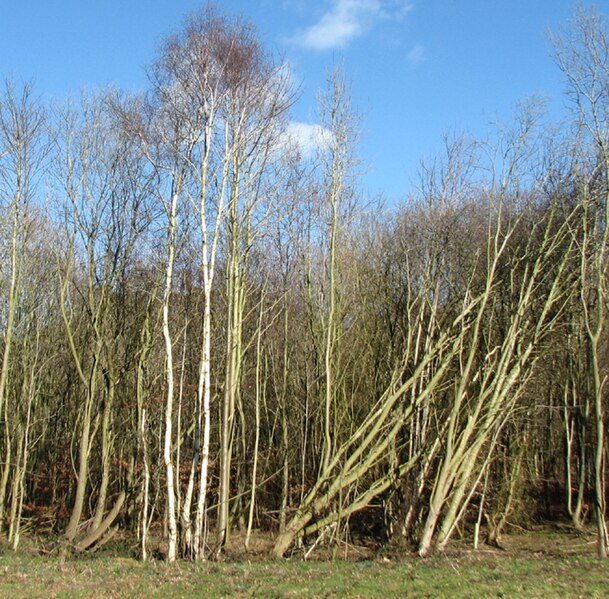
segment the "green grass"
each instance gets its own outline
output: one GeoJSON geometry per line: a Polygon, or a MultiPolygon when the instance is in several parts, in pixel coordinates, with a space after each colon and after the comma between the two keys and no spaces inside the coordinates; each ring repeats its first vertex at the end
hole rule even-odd
{"type": "Polygon", "coordinates": [[[364,561],[304,561],[297,559],[278,561],[271,560],[198,563],[182,562],[171,565],[161,561],[142,562],[126,557],[103,555],[80,557],[39,556],[32,552],[14,553],[5,550],[0,557],[0,597],[49,597],[162,597],[166,599],[177,597],[321,597],[325,596],[378,597],[609,597],[608,564],[595,559],[593,542],[558,534],[545,534],[527,535],[506,541],[507,552],[487,548],[474,552],[465,545],[457,544],[451,554],[423,560],[398,553],[364,561]]]}
{"type": "Polygon", "coordinates": [[[606,564],[590,558],[571,557],[517,558],[501,557],[494,562],[487,559],[481,561],[468,557],[421,560],[411,558],[386,562],[373,561],[355,562],[310,562],[292,561],[280,562],[177,564],[171,565],[161,562],[142,563],[124,558],[63,559],[55,557],[6,555],[0,558],[0,596],[5,597],[220,597],[225,596],[296,597],[340,596],[371,597],[606,597],[609,593],[609,581],[606,564]]]}

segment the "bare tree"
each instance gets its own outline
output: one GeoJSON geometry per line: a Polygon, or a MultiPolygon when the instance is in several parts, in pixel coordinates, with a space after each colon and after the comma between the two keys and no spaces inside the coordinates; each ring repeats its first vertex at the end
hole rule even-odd
{"type": "Polygon", "coordinates": [[[606,520],[605,448],[606,444],[604,387],[606,383],[606,366],[601,356],[601,340],[607,329],[607,311],[609,299],[607,272],[609,260],[609,134],[606,125],[609,114],[609,32],[607,22],[594,10],[587,11],[580,7],[570,27],[562,36],[553,38],[557,61],[568,82],[568,93],[573,102],[577,128],[581,138],[580,187],[581,222],[578,228],[578,243],[580,247],[581,304],[590,358],[590,369],[592,380],[592,403],[594,407],[595,429],[594,479],[595,511],[598,534],[598,554],[602,559],[608,556],[609,539],[606,520]]]}
{"type": "MultiPolygon", "coordinates": [[[[0,416],[6,424],[3,428],[3,461],[0,482],[0,530],[4,523],[7,488],[14,455],[12,446],[15,441],[18,447],[14,484],[19,486],[24,470],[23,461],[27,453],[25,446],[27,436],[11,440],[11,426],[13,415],[18,412],[17,397],[11,397],[9,381],[11,370],[14,366],[13,351],[15,330],[18,326],[25,325],[26,317],[22,310],[23,299],[28,282],[28,260],[35,230],[36,217],[37,187],[47,151],[45,112],[33,97],[33,91],[30,85],[20,87],[7,79],[0,97],[0,220],[3,232],[3,240],[0,246],[2,253],[2,266],[0,270],[0,288],[2,292],[2,310],[0,314],[2,325],[2,362],[0,368],[0,416]]],[[[36,384],[33,377],[30,381],[32,393],[27,394],[29,407],[36,384]]],[[[14,489],[13,499],[20,496],[14,489]]]]}
{"type": "MultiPolygon", "coordinates": [[[[101,96],[83,99],[80,106],[69,109],[62,115],[57,132],[56,175],[65,198],[66,240],[58,259],[62,316],[72,359],[82,391],[82,409],[79,415],[76,491],[70,519],[65,533],[68,540],[73,541],[78,533],[87,492],[91,454],[95,438],[99,430],[101,474],[90,534],[108,529],[105,513],[111,475],[110,471],[115,434],[113,430],[114,403],[123,378],[120,371],[120,349],[126,323],[113,320],[117,295],[130,264],[137,241],[147,219],[145,208],[147,184],[141,154],[113,121],[108,99],[101,96]]],[[[110,513],[116,515],[125,498],[125,491],[121,490],[110,513]]]]}

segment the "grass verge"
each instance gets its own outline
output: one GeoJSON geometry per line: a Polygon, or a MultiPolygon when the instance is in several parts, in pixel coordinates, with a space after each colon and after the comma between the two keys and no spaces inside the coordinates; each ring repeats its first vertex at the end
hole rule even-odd
{"type": "Polygon", "coordinates": [[[323,596],[374,597],[605,597],[609,595],[607,564],[594,558],[590,541],[581,542],[582,552],[565,551],[553,535],[545,534],[536,540],[537,549],[510,540],[508,551],[458,549],[452,553],[423,560],[411,556],[395,555],[360,561],[304,561],[300,560],[217,562],[167,564],[161,561],[142,562],[121,556],[100,555],[77,558],[6,552],[0,556],[0,597],[30,598],[41,597],[162,597],[166,599],[177,597],[318,597],[323,596]]]}

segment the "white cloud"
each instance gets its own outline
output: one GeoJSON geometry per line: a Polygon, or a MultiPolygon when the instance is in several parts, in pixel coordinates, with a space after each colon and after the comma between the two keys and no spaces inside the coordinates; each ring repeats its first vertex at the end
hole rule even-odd
{"type": "Polygon", "coordinates": [[[385,18],[389,18],[395,20],[402,20],[413,10],[414,4],[409,0],[383,0],[380,15],[385,18]]]}
{"type": "Polygon", "coordinates": [[[288,124],[287,131],[288,145],[294,147],[295,145],[304,157],[311,157],[318,151],[327,148],[332,144],[332,132],[318,124],[312,124],[296,121],[292,121],[288,124]]]}
{"type": "Polygon", "coordinates": [[[402,18],[413,8],[410,0],[332,0],[332,6],[317,22],[292,40],[305,47],[317,50],[326,50],[345,46],[352,40],[364,34],[374,21],[383,18],[402,18]]]}
{"type": "Polygon", "coordinates": [[[424,60],[425,56],[425,52],[424,48],[421,44],[417,44],[409,51],[406,58],[409,63],[414,66],[420,64],[424,60]]]}

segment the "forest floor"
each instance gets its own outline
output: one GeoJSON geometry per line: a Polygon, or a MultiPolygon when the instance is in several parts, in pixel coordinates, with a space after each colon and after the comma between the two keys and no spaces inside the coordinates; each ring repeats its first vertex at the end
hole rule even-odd
{"type": "Polygon", "coordinates": [[[32,545],[15,553],[0,546],[0,597],[45,597],[164,597],[297,597],[344,596],[357,597],[605,597],[609,596],[608,564],[595,558],[595,538],[592,532],[580,533],[566,527],[545,527],[502,537],[503,550],[482,546],[476,552],[463,541],[455,541],[444,555],[423,559],[397,550],[384,549],[371,555],[351,546],[346,561],[339,550],[334,561],[328,560],[322,549],[311,554],[311,559],[304,561],[301,555],[280,561],[267,559],[263,541],[259,541],[260,554],[246,559],[236,548],[228,551],[224,561],[198,563],[184,562],[169,564],[161,560],[139,561],[126,555],[125,549],[106,547],[97,554],[78,557],[39,554],[32,545]]]}

